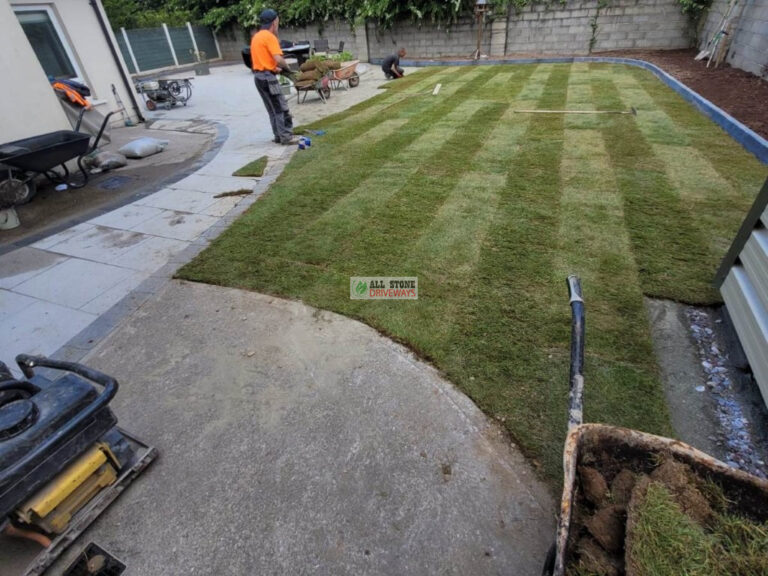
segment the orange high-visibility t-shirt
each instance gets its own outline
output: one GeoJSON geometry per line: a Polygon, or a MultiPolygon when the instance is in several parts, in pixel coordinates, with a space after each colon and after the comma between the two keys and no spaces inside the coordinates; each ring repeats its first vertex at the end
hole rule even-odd
{"type": "Polygon", "coordinates": [[[252,36],[251,45],[251,49],[252,69],[258,71],[275,71],[277,67],[277,63],[273,56],[283,54],[276,36],[268,30],[261,30],[252,36]]]}

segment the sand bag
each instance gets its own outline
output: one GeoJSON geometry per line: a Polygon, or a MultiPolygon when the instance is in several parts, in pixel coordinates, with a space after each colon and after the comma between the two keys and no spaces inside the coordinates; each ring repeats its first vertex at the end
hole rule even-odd
{"type": "Polygon", "coordinates": [[[163,151],[169,143],[167,140],[160,140],[149,137],[143,137],[129,143],[120,148],[118,152],[128,158],[143,158],[163,151]]]}
{"type": "Polygon", "coordinates": [[[104,171],[119,168],[124,166],[128,163],[126,157],[122,154],[116,152],[106,151],[96,153],[90,160],[91,165],[104,171]]]}

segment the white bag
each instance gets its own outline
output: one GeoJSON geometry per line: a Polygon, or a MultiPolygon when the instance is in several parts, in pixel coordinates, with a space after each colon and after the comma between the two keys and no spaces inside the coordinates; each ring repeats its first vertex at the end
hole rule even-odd
{"type": "Polygon", "coordinates": [[[129,158],[143,158],[163,151],[170,141],[165,140],[160,140],[149,137],[143,137],[129,143],[120,148],[118,152],[129,158]]]}
{"type": "Polygon", "coordinates": [[[126,166],[127,160],[123,154],[109,151],[103,151],[94,155],[91,161],[94,166],[104,171],[126,166]]]}

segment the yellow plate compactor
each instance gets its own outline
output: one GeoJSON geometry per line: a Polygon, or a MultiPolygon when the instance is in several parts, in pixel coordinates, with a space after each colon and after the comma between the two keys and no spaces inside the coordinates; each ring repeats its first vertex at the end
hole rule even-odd
{"type": "MultiPolygon", "coordinates": [[[[156,456],[156,450],[142,443],[117,427],[117,419],[108,406],[118,389],[115,378],[79,364],[19,354],[16,360],[27,380],[15,379],[4,363],[0,362],[0,533],[2,538],[19,537],[37,542],[38,550],[19,574],[29,576],[41,574],[156,456]],[[33,371],[34,366],[48,368],[50,373],[59,377],[53,380],[33,371]]],[[[0,563],[10,563],[0,550],[0,563]]]]}

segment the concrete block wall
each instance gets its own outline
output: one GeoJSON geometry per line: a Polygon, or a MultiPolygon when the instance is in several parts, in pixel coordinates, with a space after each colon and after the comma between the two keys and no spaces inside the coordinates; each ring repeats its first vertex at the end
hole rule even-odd
{"type": "MultiPolygon", "coordinates": [[[[580,55],[589,53],[593,24],[596,24],[593,52],[627,49],[676,49],[690,46],[692,36],[689,18],[683,14],[678,0],[566,0],[565,2],[535,3],[518,13],[510,9],[507,13],[487,18],[481,45],[483,53],[495,57],[511,54],[541,54],[580,55]]],[[[382,29],[372,22],[352,28],[347,22],[335,21],[298,28],[281,28],[280,39],[301,40],[328,39],[331,46],[337,46],[340,39],[344,40],[346,49],[362,60],[383,58],[404,46],[410,58],[469,57],[477,46],[477,25],[474,17],[467,16],[451,26],[401,22],[388,29],[382,29]]],[[[744,0],[766,6],[768,0],[744,0]]]]}
{"type": "Polygon", "coordinates": [[[593,51],[648,48],[659,49],[687,48],[690,44],[690,25],[677,0],[610,0],[606,6],[599,7],[598,0],[571,0],[564,4],[549,6],[534,4],[518,14],[510,14],[507,44],[507,53],[570,54],[588,54],[592,35],[592,24],[596,24],[593,51]]]}
{"type": "MultiPolygon", "coordinates": [[[[725,60],[731,65],[764,77],[768,78],[768,0],[741,0],[731,14],[734,18],[734,24],[730,46],[725,60]]],[[[723,16],[728,11],[729,0],[715,0],[709,11],[700,36],[700,48],[704,48],[721,26],[723,16]]]]}
{"type": "Polygon", "coordinates": [[[250,33],[238,26],[232,26],[221,30],[216,33],[222,59],[228,61],[241,61],[241,51],[243,47],[249,44],[250,40],[250,33]]]}
{"type": "MultiPolygon", "coordinates": [[[[383,58],[397,51],[400,46],[407,50],[408,56],[418,58],[452,56],[471,56],[477,46],[477,26],[475,18],[465,18],[450,26],[419,25],[404,22],[398,24],[387,30],[377,27],[375,23],[367,23],[367,29],[370,58],[383,58]]],[[[481,47],[482,53],[489,54],[492,46],[503,48],[503,26],[486,21],[481,47]]]]}

